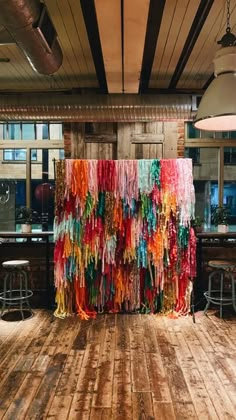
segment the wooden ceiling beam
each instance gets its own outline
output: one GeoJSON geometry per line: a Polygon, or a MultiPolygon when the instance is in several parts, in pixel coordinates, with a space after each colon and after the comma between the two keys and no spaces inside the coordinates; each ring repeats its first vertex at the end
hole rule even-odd
{"type": "Polygon", "coordinates": [[[106,77],[103,57],[102,50],[99,33],[98,24],[97,20],[95,7],[94,0],[80,0],[84,19],[89,41],[97,76],[100,88],[100,93],[104,93],[104,94],[108,93],[106,77]]]}
{"type": "Polygon", "coordinates": [[[166,0],[150,0],[147,28],[146,32],[144,48],[142,64],[140,79],[139,89],[139,93],[141,93],[148,88],[153,62],[155,54],[157,41],[160,29],[162,18],[166,0]]]}

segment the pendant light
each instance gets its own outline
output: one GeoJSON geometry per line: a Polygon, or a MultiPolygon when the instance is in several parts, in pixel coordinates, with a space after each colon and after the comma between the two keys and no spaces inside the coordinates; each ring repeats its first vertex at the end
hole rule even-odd
{"type": "Polygon", "coordinates": [[[230,22],[230,0],[227,0],[227,21],[226,34],[216,43],[221,44],[221,48],[216,53],[214,60],[214,70],[215,78],[204,93],[199,106],[194,125],[197,129],[208,131],[236,131],[236,37],[231,33],[230,22]]]}

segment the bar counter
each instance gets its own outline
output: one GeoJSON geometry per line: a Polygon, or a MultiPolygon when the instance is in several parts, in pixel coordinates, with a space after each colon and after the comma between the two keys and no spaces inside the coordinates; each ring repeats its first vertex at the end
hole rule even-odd
{"type": "Polygon", "coordinates": [[[45,265],[46,302],[45,303],[47,307],[52,307],[53,291],[52,292],[53,283],[53,279],[50,280],[50,238],[53,238],[54,231],[40,231],[28,233],[25,233],[13,231],[0,231],[0,249],[1,263],[7,259],[21,259],[23,258],[31,260],[32,258],[31,253],[34,253],[36,257],[41,259],[39,264],[45,265]],[[17,241],[17,239],[23,239],[23,241],[17,241]]]}
{"type": "Polygon", "coordinates": [[[207,290],[209,270],[208,265],[208,261],[212,259],[223,259],[236,260],[236,232],[234,231],[232,232],[222,233],[215,231],[205,231],[196,233],[197,241],[197,278],[195,279],[194,292],[194,302],[196,306],[196,310],[203,309],[206,303],[203,293],[207,290]]]}

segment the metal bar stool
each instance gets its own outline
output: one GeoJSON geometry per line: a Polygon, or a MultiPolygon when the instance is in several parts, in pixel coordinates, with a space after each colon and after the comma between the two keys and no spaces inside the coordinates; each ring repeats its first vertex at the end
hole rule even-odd
{"type": "Polygon", "coordinates": [[[32,311],[29,302],[29,298],[33,295],[32,291],[28,289],[28,275],[26,269],[29,265],[29,260],[11,260],[1,263],[6,272],[4,279],[3,292],[0,293],[0,300],[2,303],[1,313],[0,317],[2,317],[4,312],[6,308],[10,309],[12,307],[19,308],[23,321],[24,319],[23,305],[27,305],[27,307],[32,315],[32,311]]]}
{"type": "Polygon", "coordinates": [[[228,305],[232,305],[236,313],[236,306],[235,283],[234,272],[236,269],[236,261],[224,260],[212,260],[208,262],[208,266],[215,269],[210,273],[208,280],[208,290],[204,294],[206,298],[207,303],[203,313],[206,313],[211,303],[220,306],[220,318],[222,318],[223,312],[223,306],[228,305]],[[231,284],[231,291],[227,291],[225,287],[225,279],[227,276],[231,284]],[[219,279],[219,288],[215,289],[212,289],[212,284],[214,279],[219,279]]]}

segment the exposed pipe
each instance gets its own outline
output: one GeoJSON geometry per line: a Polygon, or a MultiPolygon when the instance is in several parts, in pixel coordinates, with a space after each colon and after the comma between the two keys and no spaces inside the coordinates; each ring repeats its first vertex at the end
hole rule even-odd
{"type": "Polygon", "coordinates": [[[133,94],[87,95],[75,95],[57,94],[48,93],[50,94],[25,95],[0,95],[0,120],[41,120],[69,122],[125,122],[165,120],[171,120],[182,119],[189,120],[193,119],[192,104],[191,95],[137,95],[133,94]]]}
{"type": "MultiPolygon", "coordinates": [[[[39,20],[41,13],[41,3],[37,0],[0,0],[0,24],[4,26],[13,38],[18,46],[21,48],[31,65],[37,72],[48,75],[57,71],[62,63],[62,52],[59,44],[56,38],[54,39],[49,52],[45,47],[45,39],[41,33],[34,27],[39,20]]],[[[50,19],[47,24],[52,25],[50,19]]]]}

